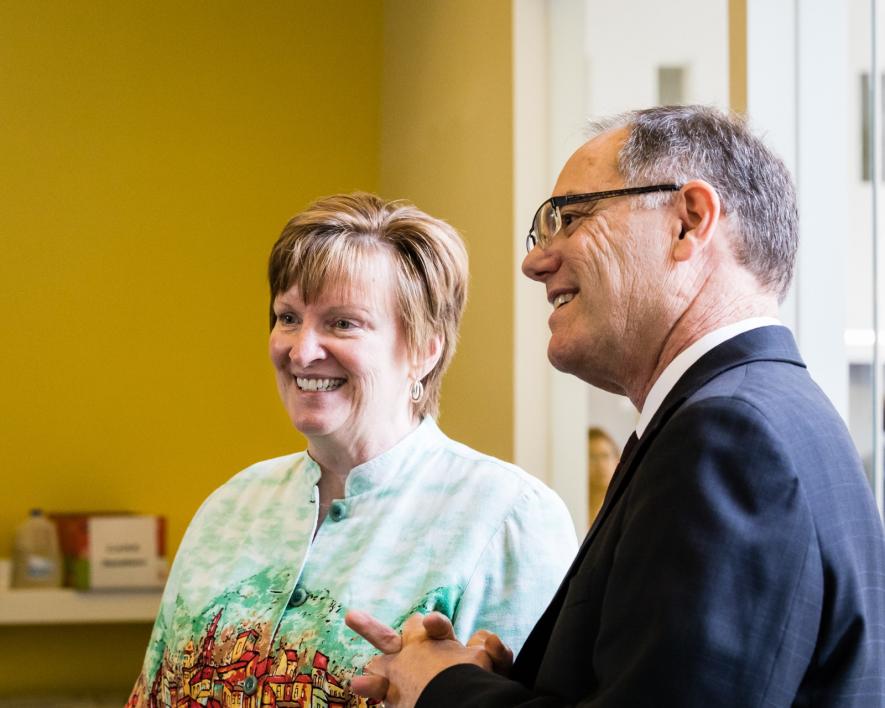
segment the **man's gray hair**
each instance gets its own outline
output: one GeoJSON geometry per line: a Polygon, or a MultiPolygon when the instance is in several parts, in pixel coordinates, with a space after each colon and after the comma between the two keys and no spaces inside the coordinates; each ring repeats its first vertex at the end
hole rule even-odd
{"type": "MultiPolygon", "coordinates": [[[[798,243],[798,212],[792,178],[783,162],[754,135],[741,117],[704,106],[667,106],[629,112],[591,123],[588,129],[590,138],[615,129],[627,128],[630,132],[618,156],[618,169],[627,186],[641,186],[665,182],[684,183],[692,179],[701,179],[712,185],[719,195],[723,213],[729,218],[736,237],[732,244],[738,261],[756,276],[760,284],[776,293],[782,301],[792,278],[798,243]]],[[[646,203],[669,199],[669,195],[645,195],[646,203]]]]}

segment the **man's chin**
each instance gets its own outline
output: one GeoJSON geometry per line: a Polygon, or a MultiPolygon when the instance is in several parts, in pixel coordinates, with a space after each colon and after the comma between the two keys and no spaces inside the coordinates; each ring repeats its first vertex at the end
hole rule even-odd
{"type": "Polygon", "coordinates": [[[572,375],[588,384],[617,395],[626,395],[625,390],[612,370],[605,366],[594,365],[592,359],[587,356],[587,352],[578,352],[567,349],[562,349],[554,346],[552,339],[547,350],[548,359],[552,366],[562,373],[572,375]]]}
{"type": "Polygon", "coordinates": [[[574,361],[574,357],[570,356],[569,352],[554,346],[553,339],[548,346],[547,354],[548,359],[552,366],[561,372],[568,374],[579,375],[576,370],[574,365],[578,363],[574,361]]]}

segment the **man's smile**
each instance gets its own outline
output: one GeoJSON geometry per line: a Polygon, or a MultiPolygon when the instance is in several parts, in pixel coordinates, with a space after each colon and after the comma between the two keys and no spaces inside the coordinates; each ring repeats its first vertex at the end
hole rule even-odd
{"type": "Polygon", "coordinates": [[[569,302],[575,297],[578,291],[573,288],[560,288],[562,287],[549,290],[547,296],[548,302],[556,309],[569,302]]]}
{"type": "Polygon", "coordinates": [[[569,302],[574,298],[574,293],[563,293],[556,296],[553,301],[553,305],[555,309],[556,309],[569,302]]]}

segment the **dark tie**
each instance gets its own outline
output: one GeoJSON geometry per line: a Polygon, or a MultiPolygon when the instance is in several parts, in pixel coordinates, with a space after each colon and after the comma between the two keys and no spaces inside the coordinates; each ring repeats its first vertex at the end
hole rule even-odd
{"type": "Polygon", "coordinates": [[[635,430],[628,439],[621,454],[620,459],[613,474],[612,479],[609,485],[609,490],[621,472],[623,467],[629,462],[633,451],[639,440],[635,430]]]}

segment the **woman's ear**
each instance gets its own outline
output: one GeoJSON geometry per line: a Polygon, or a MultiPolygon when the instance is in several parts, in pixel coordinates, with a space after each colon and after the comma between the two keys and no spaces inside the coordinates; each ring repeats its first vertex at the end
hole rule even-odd
{"type": "Polygon", "coordinates": [[[678,215],[680,220],[679,231],[674,242],[673,255],[676,261],[688,261],[710,244],[719,224],[721,208],[718,193],[710,184],[702,180],[690,180],[680,190],[681,198],[678,215]]]}
{"type": "Polygon", "coordinates": [[[422,352],[419,353],[414,363],[414,369],[418,380],[422,380],[427,374],[431,372],[440,360],[442,353],[442,337],[439,335],[434,335],[429,341],[422,352]]]}

